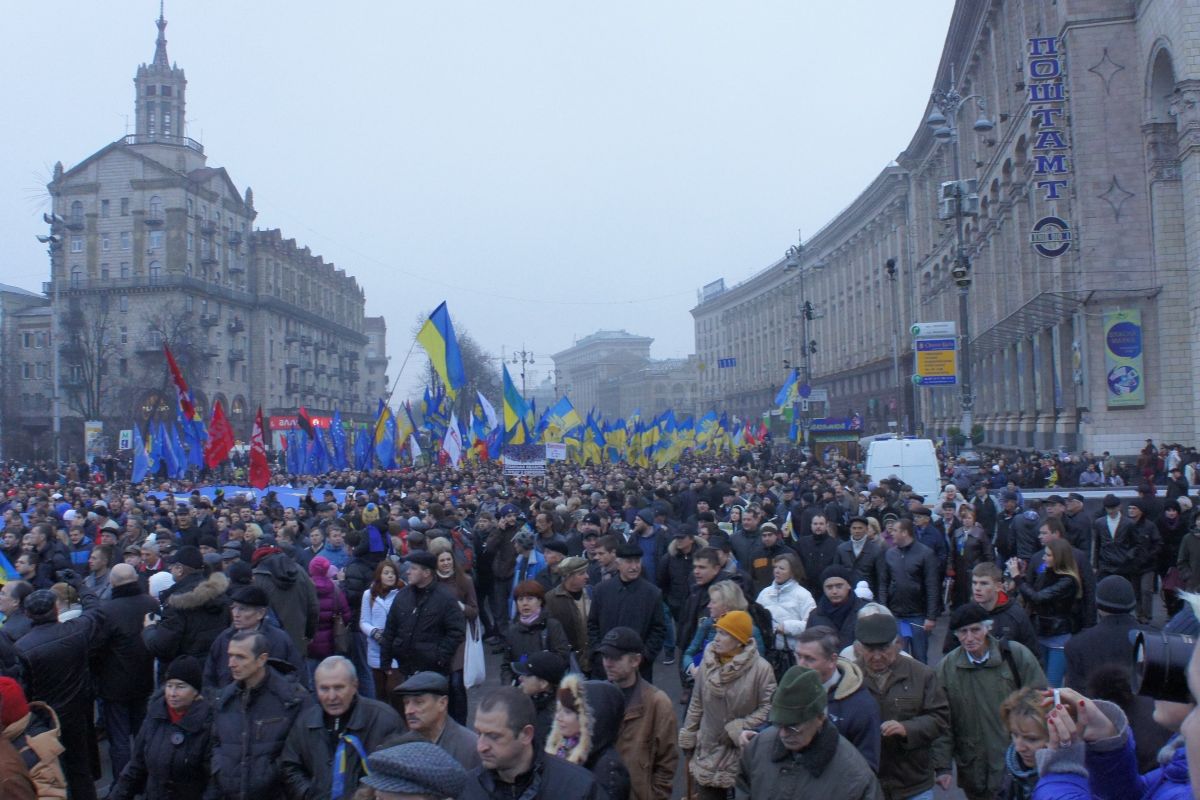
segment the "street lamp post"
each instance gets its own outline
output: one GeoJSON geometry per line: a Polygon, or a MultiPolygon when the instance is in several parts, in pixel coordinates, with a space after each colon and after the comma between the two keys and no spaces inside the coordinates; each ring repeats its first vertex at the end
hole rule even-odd
{"type": "Polygon", "coordinates": [[[994,129],[994,123],[987,117],[984,98],[977,94],[962,96],[956,88],[955,67],[951,64],[949,89],[933,91],[931,98],[934,107],[925,123],[934,130],[935,139],[951,142],[954,181],[942,185],[940,218],[954,217],[956,232],[956,251],[952,276],[958,288],[961,364],[961,405],[962,413],[960,427],[965,442],[959,455],[971,463],[977,460],[972,441],[973,409],[972,366],[970,352],[968,293],[971,283],[970,271],[971,267],[964,237],[964,217],[978,215],[978,198],[975,180],[964,181],[961,175],[958,118],[959,111],[971,100],[975,101],[979,114],[972,127],[977,134],[994,129]]]}
{"type": "Polygon", "coordinates": [[[62,248],[61,226],[65,223],[65,219],[56,214],[49,213],[43,215],[43,219],[50,227],[50,234],[36,236],[39,242],[47,245],[51,267],[51,331],[53,392],[52,397],[52,429],[54,458],[56,466],[62,463],[61,443],[61,373],[58,319],[60,311],[59,293],[60,281],[55,274],[56,260],[62,248]]]}
{"type": "Polygon", "coordinates": [[[522,349],[513,353],[511,363],[515,365],[520,365],[520,373],[522,384],[522,398],[526,397],[526,365],[535,363],[533,352],[526,350],[523,343],[522,349]]]}
{"type": "MultiPolygon", "coordinates": [[[[795,245],[789,247],[785,254],[786,258],[785,270],[796,272],[799,280],[798,284],[800,300],[799,308],[801,323],[801,354],[800,371],[801,385],[810,387],[812,378],[811,365],[811,357],[816,351],[816,339],[810,339],[808,323],[817,317],[813,304],[806,299],[804,283],[804,270],[802,266],[804,248],[802,240],[795,245]]],[[[799,415],[801,430],[802,444],[807,445],[809,426],[806,406],[809,402],[805,399],[793,402],[793,416],[799,415]]]]}
{"type": "Polygon", "coordinates": [[[898,439],[906,433],[907,415],[906,410],[905,389],[901,381],[901,376],[899,359],[900,315],[900,307],[898,301],[898,273],[897,260],[893,258],[888,258],[885,263],[885,272],[892,289],[893,326],[892,333],[892,350],[894,382],[896,393],[896,435],[898,439]]]}

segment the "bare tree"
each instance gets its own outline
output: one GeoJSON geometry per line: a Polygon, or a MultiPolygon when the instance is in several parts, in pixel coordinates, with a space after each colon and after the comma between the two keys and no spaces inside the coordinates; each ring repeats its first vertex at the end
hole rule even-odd
{"type": "MultiPolygon", "coordinates": [[[[502,389],[497,357],[491,355],[463,328],[455,323],[455,332],[463,364],[466,382],[457,395],[453,410],[465,421],[477,401],[477,392],[483,394],[496,408],[500,406],[502,389]]],[[[420,398],[425,386],[433,386],[435,381],[440,380],[430,364],[422,371],[420,381],[413,385],[415,395],[420,398]]],[[[427,316],[420,314],[411,330],[414,339],[425,322],[427,316]]]]}
{"type": "Polygon", "coordinates": [[[118,343],[114,334],[114,321],[111,315],[109,295],[101,294],[99,296],[71,298],[63,319],[64,341],[60,344],[62,383],[68,407],[85,419],[104,419],[112,409],[109,403],[119,382],[111,372],[118,353],[118,343]]]}

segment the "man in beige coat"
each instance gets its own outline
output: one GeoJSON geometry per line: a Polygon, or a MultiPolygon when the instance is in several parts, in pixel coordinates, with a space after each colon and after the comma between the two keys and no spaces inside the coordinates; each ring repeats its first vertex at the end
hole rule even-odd
{"type": "Polygon", "coordinates": [[[645,645],[636,631],[627,627],[616,627],[606,634],[599,648],[608,680],[622,690],[626,697],[624,716],[619,732],[616,747],[630,775],[632,800],[667,800],[671,797],[678,760],[676,741],[678,725],[672,701],[664,692],[641,678],[639,670],[645,645]]]}

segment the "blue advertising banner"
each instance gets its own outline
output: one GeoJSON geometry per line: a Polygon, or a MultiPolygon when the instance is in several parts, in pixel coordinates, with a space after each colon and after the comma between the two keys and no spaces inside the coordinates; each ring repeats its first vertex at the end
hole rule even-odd
{"type": "Polygon", "coordinates": [[[1104,345],[1107,392],[1107,408],[1141,407],[1145,405],[1145,379],[1143,363],[1143,335],[1140,311],[1136,310],[1107,311],[1104,315],[1104,345]]]}

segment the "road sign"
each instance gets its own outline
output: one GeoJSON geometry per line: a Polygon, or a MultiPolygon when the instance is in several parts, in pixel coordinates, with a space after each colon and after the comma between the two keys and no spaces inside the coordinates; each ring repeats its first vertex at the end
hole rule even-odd
{"type": "Polygon", "coordinates": [[[956,358],[956,340],[952,338],[939,338],[937,339],[919,339],[915,342],[916,358],[916,375],[913,381],[922,386],[938,386],[955,385],[957,381],[956,358]]]}
{"type": "Polygon", "coordinates": [[[910,330],[913,338],[952,337],[957,336],[956,327],[956,323],[952,321],[946,322],[919,322],[912,325],[910,330]]]}
{"type": "Polygon", "coordinates": [[[806,383],[802,383],[798,388],[798,393],[799,397],[805,399],[809,399],[812,392],[812,388],[810,384],[806,383]]]}
{"type": "Polygon", "coordinates": [[[128,450],[132,449],[132,429],[124,429],[119,432],[119,441],[118,450],[128,450]]]}

